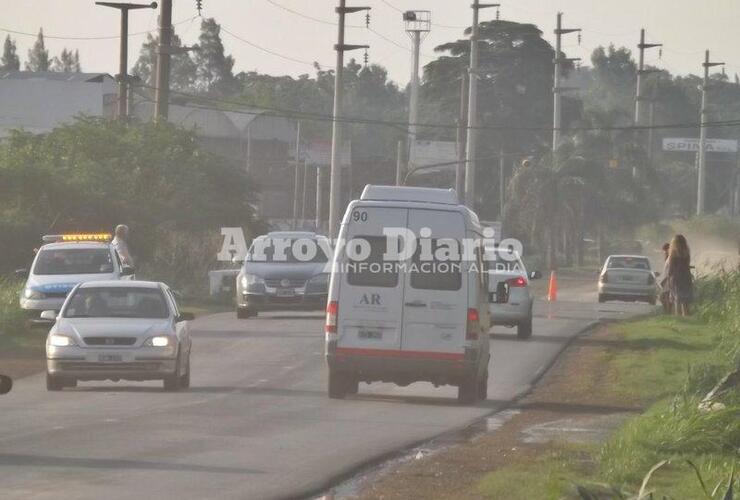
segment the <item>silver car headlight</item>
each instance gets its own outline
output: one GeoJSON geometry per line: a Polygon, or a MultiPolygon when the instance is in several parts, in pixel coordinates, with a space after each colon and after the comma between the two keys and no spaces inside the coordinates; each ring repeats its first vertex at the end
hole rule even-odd
{"type": "Polygon", "coordinates": [[[264,279],[256,275],[247,273],[242,276],[242,281],[241,283],[243,287],[247,287],[248,285],[257,284],[264,284],[264,279]]]}
{"type": "Polygon", "coordinates": [[[326,286],[329,284],[330,276],[328,273],[322,273],[311,278],[310,280],[310,284],[313,285],[322,286],[326,286]]]}
{"type": "Polygon", "coordinates": [[[145,345],[151,347],[166,347],[174,345],[175,341],[173,337],[168,335],[159,335],[149,338],[145,343],[145,345]]]}
{"type": "Polygon", "coordinates": [[[36,300],[43,299],[45,296],[42,292],[36,291],[30,288],[25,288],[23,292],[24,299],[25,298],[31,300],[36,300]]]}
{"type": "Polygon", "coordinates": [[[50,334],[47,341],[50,346],[57,347],[62,347],[75,346],[76,344],[73,338],[65,335],[55,334],[50,334]]]}

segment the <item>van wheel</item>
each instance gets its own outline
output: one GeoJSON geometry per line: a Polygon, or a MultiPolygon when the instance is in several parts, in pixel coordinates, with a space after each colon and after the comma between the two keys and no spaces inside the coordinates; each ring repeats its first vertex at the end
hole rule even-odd
{"type": "Polygon", "coordinates": [[[458,387],[458,401],[460,404],[469,405],[475,404],[477,399],[479,388],[479,384],[476,378],[471,376],[466,378],[458,387]]]}
{"type": "Polygon", "coordinates": [[[247,319],[251,317],[255,317],[257,316],[257,312],[253,310],[246,308],[238,308],[237,307],[236,312],[237,319],[247,319]]]}
{"type": "Polygon", "coordinates": [[[482,401],[487,400],[488,392],[488,378],[489,376],[488,371],[486,371],[479,382],[478,387],[478,399],[482,401]]]}
{"type": "Polygon", "coordinates": [[[61,391],[64,386],[63,381],[58,377],[51,375],[47,373],[46,378],[46,386],[48,391],[61,391]]]}
{"type": "Polygon", "coordinates": [[[328,382],[328,394],[330,399],[344,399],[349,389],[347,382],[342,373],[339,373],[333,369],[329,369],[328,382]]]}
{"type": "Polygon", "coordinates": [[[526,339],[531,337],[532,333],[532,316],[529,316],[529,318],[522,322],[518,323],[517,328],[517,337],[520,339],[526,339]]]}

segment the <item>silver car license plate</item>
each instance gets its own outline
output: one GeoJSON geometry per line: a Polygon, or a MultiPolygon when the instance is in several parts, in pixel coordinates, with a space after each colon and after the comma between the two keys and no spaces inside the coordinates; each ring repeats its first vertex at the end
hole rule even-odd
{"type": "Polygon", "coordinates": [[[279,297],[293,297],[295,294],[295,290],[293,289],[277,289],[276,294],[279,297]]]}
{"type": "Polygon", "coordinates": [[[98,358],[99,362],[106,362],[110,363],[115,362],[120,362],[122,361],[122,357],[121,355],[117,355],[101,354],[98,358]]]}

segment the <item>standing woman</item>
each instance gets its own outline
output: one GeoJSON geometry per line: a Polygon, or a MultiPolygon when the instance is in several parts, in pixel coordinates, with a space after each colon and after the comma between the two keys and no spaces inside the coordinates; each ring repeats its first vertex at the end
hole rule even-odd
{"type": "Polygon", "coordinates": [[[667,273],[666,280],[669,288],[672,301],[675,307],[675,312],[677,315],[686,316],[690,314],[689,305],[693,299],[693,279],[691,273],[690,251],[686,239],[683,235],[677,234],[670,243],[669,255],[666,264],[667,273]]]}

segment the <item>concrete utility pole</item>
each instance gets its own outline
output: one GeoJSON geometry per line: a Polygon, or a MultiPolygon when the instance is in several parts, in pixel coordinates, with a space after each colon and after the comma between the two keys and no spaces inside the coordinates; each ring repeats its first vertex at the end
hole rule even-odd
{"type": "MultiPolygon", "coordinates": [[[[638,44],[639,55],[638,64],[636,88],[635,110],[634,121],[634,125],[638,127],[642,125],[642,103],[647,100],[643,94],[643,76],[658,71],[655,69],[645,69],[644,64],[644,55],[645,49],[663,46],[659,43],[645,43],[645,29],[640,29],[640,40],[638,44]]],[[[638,168],[634,164],[632,172],[633,178],[638,177],[638,168]]],[[[652,143],[649,143],[649,148],[652,148],[652,143]]]]}
{"type": "Polygon", "coordinates": [[[121,3],[99,1],[95,4],[120,10],[120,42],[119,65],[119,74],[115,76],[118,81],[118,118],[126,121],[128,117],[128,88],[129,78],[127,64],[128,66],[128,14],[130,10],[149,9],[157,9],[157,3],[143,4],[121,3]]]}
{"type": "Polygon", "coordinates": [[[648,126],[649,124],[647,139],[647,155],[648,165],[652,165],[653,158],[654,138],[655,114],[655,109],[657,98],[657,84],[652,89],[648,109],[648,126]]]}
{"type": "MultiPolygon", "coordinates": [[[[326,167],[318,166],[316,168],[316,232],[320,233],[324,224],[323,187],[325,183],[324,179],[326,167]]],[[[307,169],[306,174],[307,176],[307,169]]]]}
{"type": "Polygon", "coordinates": [[[346,7],[346,0],[339,0],[339,5],[335,10],[338,15],[338,41],[334,48],[337,53],[335,75],[335,86],[333,114],[332,147],[330,173],[329,226],[329,237],[334,240],[338,235],[341,192],[341,177],[343,142],[342,132],[343,126],[341,120],[343,116],[343,70],[344,52],[369,47],[368,45],[353,45],[345,44],[345,22],[346,14],[353,13],[370,9],[370,7],[346,7]]]}
{"type": "Polygon", "coordinates": [[[157,55],[155,99],[155,120],[168,120],[168,115],[170,74],[171,43],[173,31],[172,22],[172,0],[161,0],[161,8],[159,18],[159,41],[157,55]]]}
{"type": "Polygon", "coordinates": [[[697,215],[704,215],[706,206],[705,200],[706,182],[706,153],[707,131],[706,123],[708,122],[709,114],[707,99],[710,86],[709,77],[709,68],[722,65],[722,62],[710,62],[710,53],[707,49],[705,52],[705,60],[702,65],[704,70],[703,82],[701,86],[701,102],[700,125],[700,130],[698,160],[697,199],[697,215]]]}
{"type": "Polygon", "coordinates": [[[468,85],[467,76],[467,72],[463,72],[461,76],[460,101],[459,114],[457,125],[457,150],[458,162],[455,173],[455,189],[459,197],[464,195],[465,183],[464,185],[466,158],[465,148],[466,138],[467,108],[467,91],[468,85]]]}
{"type": "Polygon", "coordinates": [[[417,136],[418,128],[419,83],[420,49],[422,39],[428,34],[431,29],[431,12],[427,10],[419,11],[407,11],[403,13],[403,19],[405,23],[405,28],[412,41],[413,47],[413,55],[412,70],[410,82],[409,123],[408,135],[409,161],[413,161],[414,157],[413,153],[417,136]]]}
{"type": "Polygon", "coordinates": [[[302,187],[301,183],[306,181],[301,177],[300,158],[301,124],[298,120],[296,130],[296,142],[294,162],[295,171],[294,174],[294,194],[293,217],[293,228],[297,230],[299,225],[300,197],[302,187]]]}
{"type": "Polygon", "coordinates": [[[473,21],[471,30],[470,47],[469,85],[468,104],[468,118],[466,152],[465,184],[464,199],[465,203],[471,210],[475,210],[475,178],[477,146],[478,125],[477,116],[478,57],[479,27],[479,11],[486,8],[499,7],[501,4],[481,4],[479,0],[475,0],[471,6],[473,13],[473,21]]]}
{"type": "Polygon", "coordinates": [[[580,28],[562,28],[562,12],[557,12],[557,24],[554,33],[556,36],[553,89],[554,102],[553,113],[553,136],[552,147],[554,158],[557,150],[560,145],[562,124],[561,119],[561,94],[564,92],[578,89],[573,87],[564,87],[560,85],[563,63],[580,60],[580,58],[567,58],[561,56],[562,50],[562,35],[574,32],[581,32],[580,28]]]}

